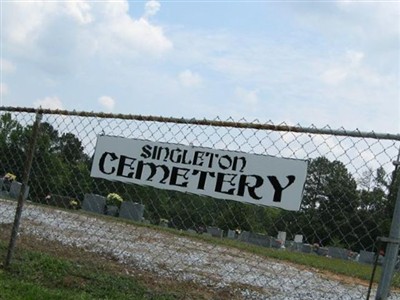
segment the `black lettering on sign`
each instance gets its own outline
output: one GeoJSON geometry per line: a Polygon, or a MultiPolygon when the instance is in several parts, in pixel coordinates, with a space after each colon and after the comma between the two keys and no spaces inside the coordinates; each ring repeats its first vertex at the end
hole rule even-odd
{"type": "Polygon", "coordinates": [[[275,191],[273,199],[273,202],[281,202],[282,195],[282,191],[284,190],[292,184],[295,180],[295,176],[293,175],[288,175],[290,176],[286,176],[288,180],[288,184],[284,187],[282,187],[276,176],[267,176],[269,180],[274,188],[275,191]]]}
{"type": "Polygon", "coordinates": [[[229,195],[233,195],[235,190],[235,185],[234,181],[237,176],[237,174],[230,174],[218,173],[217,175],[217,179],[215,189],[216,192],[224,193],[229,195]],[[229,185],[234,188],[232,188],[225,190],[223,190],[224,186],[224,183],[229,183],[229,185]]]}
{"type": "Polygon", "coordinates": [[[146,145],[142,147],[142,149],[143,153],[140,156],[146,159],[150,157],[151,156],[151,152],[150,152],[152,148],[152,146],[150,145],[146,145]]]}
{"type": "Polygon", "coordinates": [[[117,175],[118,176],[129,178],[133,178],[134,172],[130,172],[128,174],[124,175],[124,170],[127,165],[131,171],[132,170],[133,171],[134,169],[133,165],[136,160],[137,159],[129,157],[122,155],[121,154],[118,166],[117,175]]]}
{"type": "Polygon", "coordinates": [[[107,172],[105,169],[105,161],[107,157],[107,156],[111,156],[110,160],[113,161],[117,160],[118,158],[118,157],[115,153],[111,152],[104,152],[101,157],[99,161],[99,168],[102,173],[110,175],[111,174],[115,172],[115,167],[113,167],[112,166],[111,171],[107,172]]]}
{"type": "Polygon", "coordinates": [[[240,178],[239,182],[238,195],[243,197],[245,192],[246,187],[249,194],[253,199],[259,200],[263,197],[257,195],[256,193],[256,189],[262,186],[264,182],[264,180],[261,176],[255,175],[241,175],[240,178]],[[252,186],[250,180],[249,182],[249,178],[255,178],[255,182],[252,186]]]}
{"type": "Polygon", "coordinates": [[[144,163],[143,161],[139,161],[137,165],[137,167],[135,179],[141,180],[144,170],[145,165],[149,168],[145,168],[150,171],[150,173],[147,178],[146,180],[148,181],[152,181],[157,172],[158,169],[160,169],[164,172],[162,178],[159,182],[163,184],[166,184],[166,179],[169,177],[170,171],[168,167],[164,165],[156,165],[153,163],[144,163]]]}
{"type": "Polygon", "coordinates": [[[209,176],[214,178],[215,176],[215,172],[202,171],[198,170],[194,170],[193,173],[193,175],[197,175],[199,172],[200,174],[197,189],[204,190],[206,182],[207,175],[209,174],[209,176]]]}
{"type": "Polygon", "coordinates": [[[188,174],[190,171],[190,169],[184,168],[173,167],[172,169],[170,181],[170,185],[173,185],[183,187],[187,187],[188,185],[188,181],[189,179],[188,174]],[[181,177],[182,177],[180,180],[178,179],[181,177]]]}

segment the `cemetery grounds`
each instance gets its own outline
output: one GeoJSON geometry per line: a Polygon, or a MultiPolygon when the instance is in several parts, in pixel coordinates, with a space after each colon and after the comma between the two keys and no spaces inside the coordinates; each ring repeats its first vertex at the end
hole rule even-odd
{"type": "MultiPolygon", "coordinates": [[[[43,295],[43,299],[264,299],[365,299],[371,267],[359,263],[307,254],[254,246],[233,240],[222,239],[150,225],[146,225],[80,211],[69,211],[31,203],[26,203],[16,257],[10,273],[1,272],[0,277],[5,284],[2,288],[4,292],[0,299],[28,299],[27,293],[43,295]]],[[[11,229],[16,201],[1,199],[0,204],[0,213],[3,217],[0,223],[0,254],[4,256],[11,229]]],[[[400,277],[396,275],[391,299],[400,299],[400,293],[396,290],[400,285],[400,277]]]]}

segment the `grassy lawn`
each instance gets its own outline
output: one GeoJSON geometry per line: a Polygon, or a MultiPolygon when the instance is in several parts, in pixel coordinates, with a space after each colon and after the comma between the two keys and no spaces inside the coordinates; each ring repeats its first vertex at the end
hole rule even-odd
{"type": "MultiPolygon", "coordinates": [[[[107,299],[176,299],[183,298],[182,294],[180,295],[174,292],[152,290],[147,287],[144,282],[140,282],[133,276],[124,275],[121,271],[104,262],[104,264],[99,261],[82,261],[79,259],[74,259],[58,258],[47,254],[26,250],[21,250],[16,254],[9,270],[0,269],[0,299],[10,300],[15,299],[30,299],[34,300],[39,299],[107,299]]],[[[3,242],[1,245],[1,254],[5,253],[6,248],[3,242]]]]}

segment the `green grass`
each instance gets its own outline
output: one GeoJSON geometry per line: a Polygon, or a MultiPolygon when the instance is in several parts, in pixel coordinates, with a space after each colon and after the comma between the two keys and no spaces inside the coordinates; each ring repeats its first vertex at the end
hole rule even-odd
{"type": "MultiPolygon", "coordinates": [[[[23,250],[19,250],[15,256],[9,269],[0,269],[0,299],[9,300],[15,300],[19,299],[23,300],[60,299],[132,299],[179,299],[184,297],[175,292],[150,290],[144,283],[140,282],[131,276],[124,275],[119,272],[103,266],[99,263],[87,262],[59,258],[46,254],[33,251],[23,250]]],[[[0,247],[0,253],[4,254],[6,249],[5,244],[1,242],[0,247]]]]}

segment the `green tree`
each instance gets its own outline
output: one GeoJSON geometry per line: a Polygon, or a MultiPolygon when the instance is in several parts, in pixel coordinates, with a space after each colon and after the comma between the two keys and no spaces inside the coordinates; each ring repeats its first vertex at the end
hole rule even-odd
{"type": "Polygon", "coordinates": [[[357,184],[351,173],[347,169],[343,163],[339,161],[330,161],[324,157],[319,157],[311,161],[308,171],[305,188],[305,194],[302,205],[302,210],[313,209],[317,209],[320,211],[326,211],[332,214],[341,214],[345,212],[350,213],[355,211],[359,204],[359,199],[357,191],[357,184]]]}
{"type": "Polygon", "coordinates": [[[308,242],[312,243],[317,242],[325,245],[329,245],[335,240],[340,240],[346,245],[352,245],[356,238],[353,234],[350,222],[359,206],[359,195],[357,191],[357,184],[351,173],[347,169],[343,163],[339,161],[330,161],[325,157],[319,157],[310,161],[305,187],[304,195],[300,212],[296,213],[285,213],[283,217],[283,222],[288,225],[290,232],[303,234],[308,242]]]}
{"type": "Polygon", "coordinates": [[[0,116],[0,176],[8,172],[11,172],[17,176],[17,179],[22,178],[23,172],[23,167],[25,158],[24,151],[24,142],[22,138],[24,130],[23,126],[17,121],[13,119],[11,113],[5,113],[0,116]]]}
{"type": "Polygon", "coordinates": [[[60,153],[61,157],[64,161],[69,163],[71,164],[75,164],[82,161],[82,160],[86,159],[86,157],[84,153],[84,147],[83,147],[81,142],[74,134],[70,133],[63,133],[58,139],[58,143],[56,148],[59,153],[60,153]]]}

